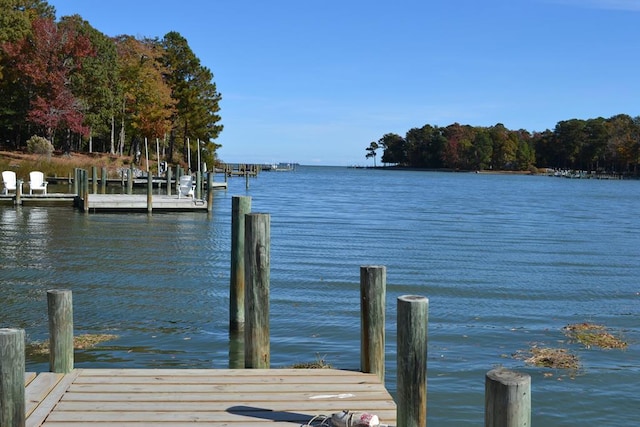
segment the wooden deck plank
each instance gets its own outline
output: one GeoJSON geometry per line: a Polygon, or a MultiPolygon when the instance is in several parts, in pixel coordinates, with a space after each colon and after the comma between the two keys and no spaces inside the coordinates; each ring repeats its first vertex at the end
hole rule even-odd
{"type": "Polygon", "coordinates": [[[329,369],[296,369],[292,368],[256,369],[206,369],[202,368],[198,369],[168,368],[149,369],[123,368],[108,368],[102,369],[82,368],[82,376],[89,376],[93,377],[104,376],[134,377],[139,376],[177,376],[181,377],[200,376],[231,377],[246,376],[248,377],[273,376],[275,372],[279,377],[289,376],[300,377],[303,371],[305,376],[309,375],[318,376],[341,376],[352,375],[362,378],[371,377],[376,379],[376,374],[369,374],[356,371],[329,369]]]}
{"type": "Polygon", "coordinates": [[[79,371],[72,371],[74,372],[64,375],[63,377],[50,392],[37,406],[26,419],[25,427],[40,427],[47,417],[52,411],[55,406],[62,397],[68,387],[78,375],[79,371]]]}
{"type": "MultiPolygon", "coordinates": [[[[230,406],[224,411],[173,412],[169,411],[147,412],[110,412],[106,411],[68,412],[54,411],[45,422],[44,427],[50,427],[50,422],[83,423],[87,425],[95,425],[102,422],[149,422],[166,423],[187,422],[196,423],[203,422],[232,423],[243,423],[261,421],[265,425],[271,426],[273,421],[284,421],[298,425],[308,423],[313,417],[322,413],[279,411],[266,407],[230,406]]],[[[395,417],[395,411],[375,411],[379,418],[386,424],[391,417],[395,417]]],[[[333,412],[340,412],[343,408],[336,408],[333,412]]]]}
{"type": "MultiPolygon", "coordinates": [[[[270,389],[276,392],[311,392],[319,394],[339,394],[379,390],[381,386],[373,384],[356,384],[350,385],[346,384],[342,387],[334,386],[330,384],[307,384],[302,383],[289,385],[269,384],[270,389]]],[[[249,393],[261,390],[265,387],[254,384],[215,385],[199,384],[156,384],[151,388],[156,392],[163,392],[167,393],[172,392],[178,393],[191,392],[201,393],[212,392],[230,392],[228,391],[249,393]]],[[[130,392],[141,392],[148,391],[149,387],[137,384],[108,384],[104,385],[98,384],[85,385],[81,384],[73,384],[68,391],[73,392],[91,393],[100,392],[107,393],[130,392]]]]}
{"type": "Polygon", "coordinates": [[[61,374],[46,372],[38,375],[26,386],[25,393],[25,402],[26,416],[28,417],[44,399],[48,396],[51,391],[60,381],[63,377],[63,374],[61,374]]]}
{"type": "MultiPolygon", "coordinates": [[[[85,423],[57,421],[48,421],[46,427],[137,427],[194,427],[194,421],[182,422],[173,421],[169,422],[160,422],[156,421],[152,422],[124,422],[120,421],[112,422],[108,421],[85,423]]],[[[277,421],[270,421],[266,424],[264,420],[244,420],[241,422],[217,422],[197,421],[197,427],[288,427],[300,427],[304,423],[294,423],[285,421],[281,422],[277,421]]],[[[314,426],[320,425],[318,421],[314,426]]]]}
{"type": "MultiPolygon", "coordinates": [[[[90,194],[88,197],[88,204],[89,210],[147,210],[147,196],[138,194],[90,194]]],[[[180,198],[176,195],[169,196],[165,195],[152,195],[152,210],[207,210],[207,204],[206,200],[184,197],[180,198]]]]}
{"type": "Polygon", "coordinates": [[[142,369],[79,369],[63,377],[26,421],[29,427],[72,427],[91,426],[106,427],[181,426],[186,425],[252,427],[265,426],[302,426],[316,416],[331,414],[345,409],[376,413],[385,424],[395,425],[396,407],[391,396],[375,375],[331,369],[276,369],[244,370],[224,369],[220,370],[142,369]]]}
{"type": "MultiPolygon", "coordinates": [[[[138,392],[101,392],[81,393],[69,391],[63,396],[62,402],[68,401],[79,402],[125,402],[129,401],[148,402],[202,402],[243,401],[255,398],[255,393],[237,392],[232,395],[226,392],[220,392],[210,391],[197,393],[189,392],[177,393],[173,391],[169,392],[155,392],[142,394],[138,392]]],[[[371,401],[388,400],[388,393],[380,391],[361,391],[345,393],[324,393],[320,394],[308,392],[277,392],[279,399],[286,401],[297,399],[322,400],[329,399],[348,402],[356,400],[371,401]]]]}
{"type": "Polygon", "coordinates": [[[393,402],[381,400],[371,401],[357,399],[345,400],[340,400],[338,406],[335,400],[326,399],[321,401],[296,398],[284,401],[277,392],[270,395],[262,394],[243,399],[234,399],[235,395],[230,395],[227,400],[219,401],[179,401],[168,401],[152,402],[135,400],[123,402],[101,401],[74,401],[66,399],[60,401],[56,407],[56,411],[76,412],[81,411],[99,411],[118,412],[123,411],[134,412],[188,412],[211,411],[225,411],[229,406],[268,407],[272,410],[285,411],[303,410],[308,411],[325,411],[334,409],[345,405],[357,407],[361,410],[396,410],[393,402]]]}
{"type": "MultiPolygon", "coordinates": [[[[198,421],[195,426],[193,421],[187,422],[160,422],[156,421],[152,422],[110,422],[108,421],[87,423],[51,421],[47,423],[47,427],[267,427],[298,427],[305,426],[305,423],[270,421],[270,422],[250,420],[244,420],[241,422],[220,422],[198,421]]],[[[313,426],[318,426],[320,422],[316,422],[313,426]]]]}
{"type": "Polygon", "coordinates": [[[370,384],[374,384],[378,383],[375,376],[366,379],[362,377],[353,375],[337,376],[318,376],[310,374],[302,378],[299,376],[262,376],[258,377],[240,376],[235,377],[231,376],[220,377],[218,376],[191,376],[185,377],[156,375],[152,376],[120,377],[109,376],[91,377],[84,375],[79,377],[74,384],[108,384],[113,383],[120,384],[124,382],[128,384],[208,384],[214,385],[221,384],[225,385],[238,383],[247,384],[251,383],[264,384],[294,384],[307,383],[306,379],[310,378],[317,384],[351,384],[355,382],[370,384]]]}
{"type": "MultiPolygon", "coordinates": [[[[241,422],[217,422],[205,421],[199,420],[195,426],[193,421],[183,422],[178,422],[174,421],[168,422],[161,422],[157,421],[151,422],[138,422],[106,421],[86,423],[55,421],[48,421],[46,427],[299,427],[305,424],[301,423],[282,421],[284,422],[274,421],[265,422],[264,420],[244,420],[241,422]]],[[[319,422],[313,425],[318,426],[319,422]]]]}
{"type": "Polygon", "coordinates": [[[37,375],[35,372],[25,372],[25,376],[24,374],[25,380],[25,386],[29,385],[29,383],[35,379],[37,375]]]}

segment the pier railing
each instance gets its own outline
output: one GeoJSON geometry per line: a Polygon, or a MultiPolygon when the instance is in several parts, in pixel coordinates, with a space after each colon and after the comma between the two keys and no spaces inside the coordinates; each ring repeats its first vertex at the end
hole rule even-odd
{"type": "MultiPolygon", "coordinates": [[[[234,196],[232,200],[232,256],[230,292],[231,297],[229,330],[231,335],[242,337],[244,352],[236,357],[244,358],[243,368],[270,368],[269,319],[270,246],[270,215],[263,213],[251,213],[250,197],[234,196]]],[[[427,426],[427,395],[428,297],[415,295],[404,295],[397,298],[397,387],[396,410],[397,427],[427,426]]],[[[385,337],[386,267],[377,265],[360,266],[361,334],[361,372],[376,374],[384,384],[385,337]]],[[[487,371],[485,379],[485,427],[529,427],[531,419],[531,380],[529,375],[502,368],[487,371]]],[[[0,328],[0,426],[5,427],[25,427],[25,333],[24,329],[0,328]]],[[[50,372],[67,373],[73,370],[73,312],[71,290],[51,290],[47,292],[50,345],[50,372]]]]}

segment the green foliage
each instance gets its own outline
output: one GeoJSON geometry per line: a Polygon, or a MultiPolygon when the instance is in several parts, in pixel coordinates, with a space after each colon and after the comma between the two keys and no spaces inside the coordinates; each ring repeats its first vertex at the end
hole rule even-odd
{"type": "Polygon", "coordinates": [[[608,119],[600,118],[586,120],[574,119],[558,122],[554,130],[532,133],[525,130],[509,130],[501,123],[488,127],[474,127],[455,123],[444,128],[430,125],[410,129],[404,138],[396,134],[386,134],[377,142],[383,150],[382,162],[413,168],[476,170],[505,170],[530,171],[540,167],[563,169],[615,172],[640,175],[640,117],[633,118],[621,113],[608,119]]]}
{"type": "Polygon", "coordinates": [[[177,32],[173,31],[166,34],[161,42],[164,50],[162,61],[167,73],[166,77],[167,83],[171,89],[173,98],[177,101],[176,108],[176,113],[173,117],[172,137],[169,148],[170,158],[173,152],[173,140],[178,139],[182,142],[184,157],[186,161],[186,148],[188,140],[209,141],[206,147],[208,161],[212,162],[215,157],[215,150],[220,146],[210,141],[217,138],[224,127],[219,124],[220,118],[219,114],[220,109],[219,104],[221,97],[213,80],[213,73],[207,68],[201,65],[200,61],[190,48],[186,39],[177,32]]]}
{"type": "Polygon", "coordinates": [[[373,157],[374,161],[374,168],[376,165],[376,161],[377,151],[379,148],[379,146],[377,142],[374,141],[370,143],[369,147],[366,148],[367,153],[365,157],[369,158],[373,157]]]}
{"type": "MultiPolygon", "coordinates": [[[[79,34],[88,38],[96,54],[84,58],[83,65],[72,81],[73,90],[84,109],[85,122],[91,130],[91,135],[104,139],[110,135],[112,120],[117,114],[122,101],[122,92],[119,80],[118,55],[115,43],[112,39],[91,26],[88,22],[83,20],[78,14],[61,18],[59,25],[74,30],[79,34]]],[[[115,154],[115,147],[110,137],[109,149],[111,154],[115,154]]]]}
{"type": "MultiPolygon", "coordinates": [[[[99,147],[114,154],[135,153],[145,138],[162,140],[164,154],[166,141],[182,140],[186,159],[186,139],[204,141],[203,155],[210,165],[216,158],[216,139],[222,130],[219,103],[221,96],[216,87],[211,70],[201,65],[199,58],[191,51],[186,40],[176,32],[169,32],[164,39],[138,38],[126,35],[110,38],[91,26],[78,15],[65,16],[55,23],[55,9],[44,0],[0,0],[0,94],[0,140],[8,149],[21,149],[26,139],[34,132],[47,136],[57,147],[62,147],[66,153],[99,147]]],[[[173,161],[171,146],[166,160],[173,161]]]]}
{"type": "Polygon", "coordinates": [[[8,41],[12,42],[20,40],[30,34],[31,28],[31,23],[37,18],[47,18],[51,19],[55,18],[55,8],[43,0],[0,0],[0,44],[8,41]]]}
{"type": "Polygon", "coordinates": [[[39,154],[44,155],[51,156],[54,150],[53,144],[47,139],[43,137],[33,135],[27,142],[27,151],[32,154],[39,154]]]}

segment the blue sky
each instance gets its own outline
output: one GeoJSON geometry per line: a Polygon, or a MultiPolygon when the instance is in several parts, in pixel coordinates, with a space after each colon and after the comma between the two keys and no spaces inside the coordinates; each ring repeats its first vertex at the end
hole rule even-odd
{"type": "Polygon", "coordinates": [[[49,0],[59,16],[78,14],[107,36],[126,34],[142,37],[161,37],[171,30],[181,33],[204,65],[211,69],[222,97],[220,114],[225,128],[217,141],[223,145],[218,154],[223,161],[254,163],[290,162],[327,165],[367,165],[373,161],[365,158],[365,148],[388,132],[404,136],[409,129],[427,124],[446,126],[455,122],[479,127],[503,123],[507,128],[534,131],[553,129],[558,121],[574,118],[610,117],[618,113],[640,116],[640,0],[400,0],[392,1],[336,0],[171,0],[113,0],[107,1],[49,0]]]}

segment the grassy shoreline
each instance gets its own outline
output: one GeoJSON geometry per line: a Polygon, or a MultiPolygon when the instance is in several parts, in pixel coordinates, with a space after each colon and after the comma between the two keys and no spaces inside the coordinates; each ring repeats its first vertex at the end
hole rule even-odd
{"type": "Polygon", "coordinates": [[[103,153],[72,153],[68,155],[60,153],[55,153],[50,156],[12,151],[0,151],[0,170],[11,170],[16,172],[18,179],[28,180],[29,172],[37,170],[42,172],[47,176],[68,176],[73,174],[75,168],[81,168],[88,169],[94,166],[100,169],[106,167],[109,175],[114,175],[119,170],[124,167],[129,167],[131,160],[131,156],[120,156],[103,153]]]}

